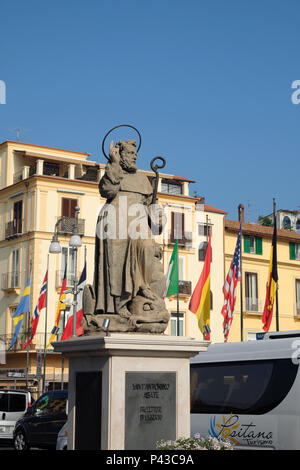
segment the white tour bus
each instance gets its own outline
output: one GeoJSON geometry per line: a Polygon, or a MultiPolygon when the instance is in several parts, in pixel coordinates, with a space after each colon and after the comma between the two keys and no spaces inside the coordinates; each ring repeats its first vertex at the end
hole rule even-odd
{"type": "Polygon", "coordinates": [[[191,436],[198,433],[202,436],[210,435],[214,437],[228,439],[237,449],[300,449],[300,331],[289,331],[291,332],[267,333],[263,340],[259,340],[235,343],[221,343],[211,344],[206,352],[201,353],[191,360],[191,436]]]}

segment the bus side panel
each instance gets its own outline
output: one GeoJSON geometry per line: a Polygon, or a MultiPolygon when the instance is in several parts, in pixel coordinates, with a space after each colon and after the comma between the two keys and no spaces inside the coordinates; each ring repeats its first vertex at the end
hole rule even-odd
{"type": "Polygon", "coordinates": [[[278,417],[271,413],[261,415],[247,415],[227,414],[223,415],[219,414],[212,415],[204,414],[191,414],[191,437],[198,433],[203,437],[210,436],[220,439],[226,439],[230,441],[232,445],[237,446],[275,449],[279,448],[278,437],[278,417]]]}

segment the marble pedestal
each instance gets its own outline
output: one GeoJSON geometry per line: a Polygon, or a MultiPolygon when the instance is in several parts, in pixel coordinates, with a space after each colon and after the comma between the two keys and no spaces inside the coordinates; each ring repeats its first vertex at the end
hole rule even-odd
{"type": "Polygon", "coordinates": [[[162,335],[138,334],[112,334],[108,336],[85,336],[67,341],[53,343],[55,352],[60,352],[69,358],[68,449],[115,450],[130,450],[137,449],[150,450],[155,449],[156,442],[161,439],[173,439],[190,436],[190,358],[207,349],[208,342],[200,341],[187,337],[177,337],[162,335]]]}

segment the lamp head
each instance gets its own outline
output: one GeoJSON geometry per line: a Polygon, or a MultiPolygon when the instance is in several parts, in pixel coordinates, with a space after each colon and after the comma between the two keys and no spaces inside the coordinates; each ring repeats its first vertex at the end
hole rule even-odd
{"type": "Polygon", "coordinates": [[[59,243],[56,232],[53,236],[49,249],[49,253],[55,253],[53,254],[60,253],[61,253],[61,245],[59,243]]]}

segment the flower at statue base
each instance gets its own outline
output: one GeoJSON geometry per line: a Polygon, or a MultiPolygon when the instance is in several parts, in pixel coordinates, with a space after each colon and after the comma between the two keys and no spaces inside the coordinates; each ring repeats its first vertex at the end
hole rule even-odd
{"type": "Polygon", "coordinates": [[[162,440],[156,443],[156,447],[161,450],[216,450],[233,450],[233,447],[229,440],[218,439],[214,437],[209,436],[205,437],[201,437],[199,433],[196,433],[193,438],[180,438],[174,441],[170,440],[162,440]]]}

